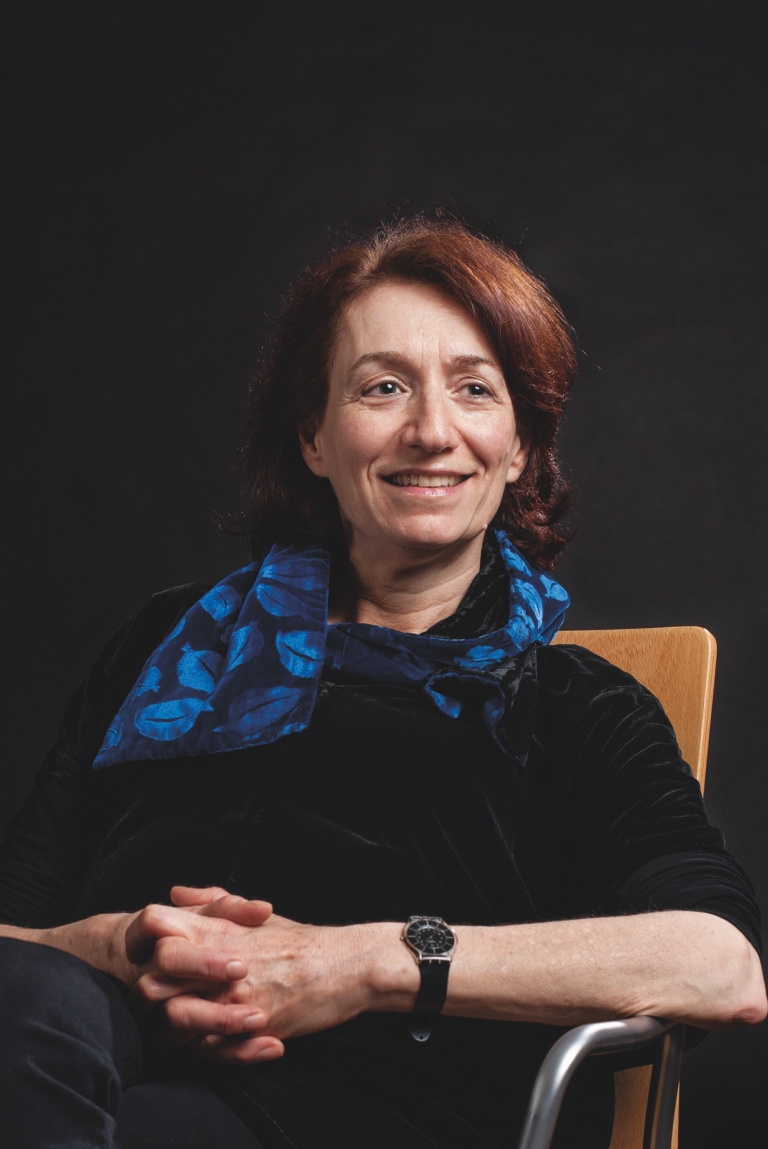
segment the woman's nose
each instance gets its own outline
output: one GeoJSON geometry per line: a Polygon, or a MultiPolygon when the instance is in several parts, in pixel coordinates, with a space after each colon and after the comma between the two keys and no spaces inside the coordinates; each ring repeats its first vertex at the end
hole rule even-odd
{"type": "Polygon", "coordinates": [[[408,413],[409,417],[404,432],[403,440],[405,445],[418,448],[430,453],[438,453],[455,448],[458,444],[458,435],[452,420],[449,405],[445,397],[440,395],[421,394],[414,402],[408,413]]]}

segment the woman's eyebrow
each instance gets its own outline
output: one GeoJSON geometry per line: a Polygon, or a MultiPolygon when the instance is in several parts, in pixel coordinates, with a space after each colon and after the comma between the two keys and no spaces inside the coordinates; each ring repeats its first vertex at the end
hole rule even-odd
{"type": "MultiPolygon", "coordinates": [[[[350,374],[368,363],[375,362],[396,367],[407,367],[409,362],[407,357],[397,352],[377,351],[362,354],[350,367],[350,374]]],[[[499,365],[496,361],[480,355],[465,354],[453,357],[450,361],[452,366],[461,367],[468,367],[482,365],[488,365],[498,369],[499,365]]]]}
{"type": "Polygon", "coordinates": [[[362,354],[352,365],[349,372],[352,373],[362,366],[368,363],[375,362],[398,367],[403,367],[408,365],[408,358],[397,352],[377,351],[362,354]]]}
{"type": "Polygon", "coordinates": [[[462,367],[467,367],[481,365],[488,365],[499,369],[499,365],[496,361],[480,355],[460,355],[455,357],[451,360],[452,364],[462,367]]]}

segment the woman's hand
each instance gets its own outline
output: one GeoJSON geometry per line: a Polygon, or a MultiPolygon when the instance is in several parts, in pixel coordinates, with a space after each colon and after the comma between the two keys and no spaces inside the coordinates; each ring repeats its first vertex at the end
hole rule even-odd
{"type": "MultiPolygon", "coordinates": [[[[171,907],[148,906],[134,917],[125,934],[125,952],[136,971],[130,998],[135,1011],[144,1016],[155,1047],[169,1050],[186,1044],[194,1048],[200,1039],[207,1037],[237,1037],[242,1041],[264,1029],[267,1022],[263,1012],[246,1003],[206,1000],[199,996],[204,993],[226,996],[226,987],[246,977],[247,966],[230,945],[225,931],[191,930],[188,920],[180,933],[167,933],[168,927],[180,923],[168,921],[162,911],[171,907]],[[193,932],[198,940],[189,940],[193,932]]],[[[208,919],[223,918],[235,925],[258,928],[271,914],[273,908],[266,902],[246,900],[219,887],[196,888],[174,887],[171,892],[173,902],[185,911],[208,919]]],[[[265,1060],[283,1055],[283,1044],[273,1038],[254,1039],[249,1042],[250,1060],[265,1060]]]]}
{"type": "Polygon", "coordinates": [[[418,970],[400,941],[400,926],[394,922],[331,928],[306,925],[267,913],[267,903],[249,902],[220,890],[202,892],[176,886],[171,895],[175,906],[149,906],[138,915],[125,938],[130,959],[145,962],[130,996],[139,1013],[160,1015],[165,1041],[171,1045],[190,1044],[200,1054],[236,1062],[272,1059],[284,1053],[283,1039],[333,1027],[368,1009],[411,1009],[418,984],[418,970]],[[147,951],[155,940],[151,959],[147,951]]]}

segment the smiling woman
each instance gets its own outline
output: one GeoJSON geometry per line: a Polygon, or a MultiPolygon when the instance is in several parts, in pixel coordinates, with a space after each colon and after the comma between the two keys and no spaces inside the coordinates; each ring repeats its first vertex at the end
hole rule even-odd
{"type": "MultiPolygon", "coordinates": [[[[546,290],[511,253],[453,223],[415,220],[335,252],[290,293],[258,384],[247,452],[254,561],[212,587],[185,586],[160,593],[110,640],[69,709],[59,738],[0,848],[0,1060],[4,1134],[17,1149],[61,1145],[197,1149],[499,1149],[514,1142],[536,1069],[564,1025],[636,1014],[657,1015],[705,1028],[755,1023],[767,1012],[759,959],[759,920],[749,882],[711,825],[661,706],[635,680],[584,649],[548,645],[563,621],[569,595],[547,572],[566,543],[557,526],[568,500],[555,455],[555,433],[575,367],[568,327],[546,290]]],[[[613,1065],[602,1058],[579,1071],[555,1144],[604,1149],[611,1137],[613,1065]]]]}
{"type": "MultiPolygon", "coordinates": [[[[421,284],[393,283],[372,288],[348,307],[339,326],[322,423],[302,430],[302,454],[312,473],[329,480],[336,497],[355,583],[347,586],[346,601],[332,604],[331,621],[367,621],[389,626],[393,620],[359,594],[360,583],[383,585],[393,564],[433,567],[435,553],[440,552],[442,566],[463,552],[467,569],[478,569],[484,533],[497,512],[507,484],[518,480],[529,454],[518,433],[512,402],[502,371],[480,329],[460,306],[436,288],[421,284]]],[[[462,595],[456,586],[451,598],[440,597],[400,628],[419,632],[456,609],[462,595]]]]}
{"type": "MultiPolygon", "coordinates": [[[[555,300],[512,252],[451,222],[431,223],[418,218],[380,231],[368,241],[343,247],[299,281],[279,318],[263,371],[257,382],[247,455],[251,497],[251,523],[256,553],[292,529],[310,538],[332,538],[339,528],[339,506],[327,483],[314,481],[303,464],[295,429],[301,428],[304,459],[318,478],[324,477],[314,464],[310,445],[323,419],[336,418],[340,403],[372,404],[395,400],[402,429],[395,473],[413,475],[431,471],[453,472],[459,456],[450,438],[473,425],[491,423],[505,436],[504,449],[524,466],[509,484],[498,484],[485,510],[528,555],[546,567],[554,565],[566,542],[556,527],[568,507],[569,491],[562,481],[554,440],[576,370],[572,334],[555,300]],[[487,413],[501,405],[512,427],[487,413]],[[424,453],[418,435],[426,434],[431,445],[424,453]],[[452,400],[453,418],[437,393],[452,400]],[[407,397],[409,414],[399,411],[407,397]]],[[[467,474],[476,474],[477,460],[467,474]]]]}

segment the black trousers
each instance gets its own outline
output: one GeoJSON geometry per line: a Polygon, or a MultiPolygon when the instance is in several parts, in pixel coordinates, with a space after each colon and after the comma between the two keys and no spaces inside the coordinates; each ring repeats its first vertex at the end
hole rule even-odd
{"type": "Polygon", "coordinates": [[[259,1142],[236,1115],[213,1091],[192,1080],[146,1080],[142,1036],[118,983],[75,957],[42,945],[0,937],[0,1143],[13,1149],[204,1149],[259,1149],[259,1142]]]}

